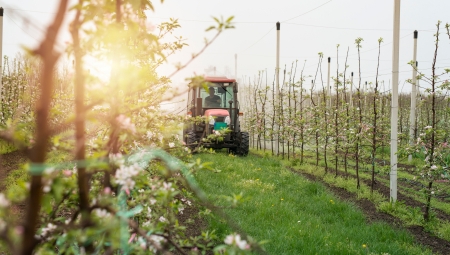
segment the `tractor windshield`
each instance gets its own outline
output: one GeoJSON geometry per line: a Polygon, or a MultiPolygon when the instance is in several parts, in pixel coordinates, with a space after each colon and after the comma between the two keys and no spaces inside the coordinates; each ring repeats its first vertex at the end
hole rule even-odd
{"type": "Polygon", "coordinates": [[[203,100],[203,108],[230,108],[229,100],[233,100],[233,87],[228,83],[211,83],[208,88],[208,90],[201,89],[200,95],[203,100]]]}

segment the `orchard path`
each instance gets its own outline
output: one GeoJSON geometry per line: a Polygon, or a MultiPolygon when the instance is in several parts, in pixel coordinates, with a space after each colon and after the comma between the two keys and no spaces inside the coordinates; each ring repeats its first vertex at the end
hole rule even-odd
{"type": "Polygon", "coordinates": [[[16,170],[19,166],[22,163],[26,162],[27,158],[26,154],[24,152],[20,151],[14,151],[12,152],[0,155],[0,192],[4,191],[5,187],[5,180],[8,175],[11,171],[16,170]]]}

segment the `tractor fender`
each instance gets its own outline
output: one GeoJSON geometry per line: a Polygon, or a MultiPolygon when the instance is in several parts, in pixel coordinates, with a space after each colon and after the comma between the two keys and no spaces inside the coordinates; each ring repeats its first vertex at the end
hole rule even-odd
{"type": "Polygon", "coordinates": [[[230,115],[228,111],[229,110],[223,109],[209,109],[205,111],[205,117],[213,116],[220,117],[225,117],[230,115]]]}

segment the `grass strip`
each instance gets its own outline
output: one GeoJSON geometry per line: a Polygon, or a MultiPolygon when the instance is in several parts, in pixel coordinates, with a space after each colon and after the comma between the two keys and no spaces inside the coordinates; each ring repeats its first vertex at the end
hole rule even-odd
{"type": "MultiPolygon", "coordinates": [[[[356,178],[351,176],[344,178],[340,176],[334,178],[334,173],[332,173],[325,175],[323,162],[319,162],[319,169],[309,162],[300,166],[294,164],[296,170],[314,175],[320,178],[325,182],[333,186],[343,188],[349,192],[356,193],[359,199],[365,198],[373,202],[377,209],[378,210],[388,213],[400,219],[405,226],[410,226],[414,225],[424,227],[429,232],[445,240],[450,241],[450,222],[438,219],[432,211],[432,216],[430,221],[426,222],[423,219],[423,214],[420,208],[416,207],[411,207],[406,205],[400,201],[394,205],[388,201],[389,199],[375,191],[371,195],[370,191],[370,187],[361,182],[360,190],[356,189],[356,178]]],[[[415,192],[403,192],[404,187],[400,186],[398,191],[404,195],[422,203],[426,202],[415,192]]],[[[433,206],[446,212],[445,208],[448,208],[448,204],[444,202],[436,201],[433,198],[433,206]]],[[[362,172],[360,175],[361,179],[370,180],[370,176],[362,172]]],[[[281,160],[285,166],[293,166],[292,162],[285,160],[281,160]]],[[[379,178],[376,180],[380,181],[386,185],[389,185],[388,181],[379,178]]],[[[267,157],[267,154],[257,150],[256,154],[267,157]]]]}
{"type": "MultiPolygon", "coordinates": [[[[243,158],[230,156],[221,152],[214,154],[201,154],[195,156],[205,162],[214,162],[214,171],[200,171],[196,173],[196,177],[201,187],[208,195],[209,200],[216,206],[223,207],[226,213],[249,235],[260,241],[265,240],[269,241],[264,246],[269,254],[422,254],[432,254],[430,250],[425,249],[414,243],[413,237],[405,231],[396,229],[385,223],[379,223],[367,224],[364,215],[355,205],[340,201],[324,188],[322,184],[310,181],[287,170],[279,159],[268,157],[260,157],[252,155],[243,158]]],[[[224,236],[231,231],[224,220],[213,216],[209,218],[210,226],[217,229],[218,234],[224,236]]]]}

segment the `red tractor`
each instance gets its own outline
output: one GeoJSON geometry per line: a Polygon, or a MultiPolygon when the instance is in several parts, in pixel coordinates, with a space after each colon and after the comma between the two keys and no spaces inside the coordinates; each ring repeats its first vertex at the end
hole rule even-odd
{"type": "Polygon", "coordinates": [[[230,79],[222,77],[204,77],[207,84],[207,89],[204,87],[196,87],[190,86],[188,94],[187,109],[189,116],[194,117],[202,116],[206,119],[201,123],[193,124],[189,124],[183,129],[184,141],[188,147],[193,150],[199,146],[216,149],[228,148],[229,153],[245,156],[249,153],[249,133],[241,131],[239,116],[243,115],[239,110],[239,103],[237,99],[238,85],[235,79],[230,79]],[[212,141],[205,139],[212,134],[216,134],[221,130],[225,130],[223,139],[212,141]]]}

